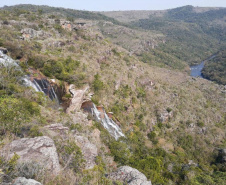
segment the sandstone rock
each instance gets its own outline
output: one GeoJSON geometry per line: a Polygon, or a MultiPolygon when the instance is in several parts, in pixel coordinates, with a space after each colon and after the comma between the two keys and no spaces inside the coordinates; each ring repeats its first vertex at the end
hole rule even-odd
{"type": "Polygon", "coordinates": [[[76,144],[80,147],[85,160],[86,160],[86,167],[84,168],[88,169],[92,169],[94,167],[95,163],[95,158],[96,158],[98,154],[96,145],[92,144],[88,139],[88,138],[81,136],[76,135],[74,136],[75,138],[76,144]]]}
{"type": "Polygon", "coordinates": [[[61,20],[61,25],[63,29],[70,31],[72,31],[72,25],[70,21],[61,20]]]}
{"type": "Polygon", "coordinates": [[[48,130],[53,132],[51,133],[50,133],[53,137],[59,135],[63,137],[66,137],[68,133],[69,129],[68,127],[65,127],[61,124],[53,124],[43,127],[47,129],[48,130]]]}
{"type": "Polygon", "coordinates": [[[80,90],[76,90],[74,85],[70,85],[69,90],[69,91],[72,95],[73,98],[72,99],[70,105],[67,109],[66,112],[68,113],[72,113],[76,111],[80,110],[83,100],[85,93],[88,89],[88,87],[84,88],[86,89],[80,90]]]}
{"type": "Polygon", "coordinates": [[[92,122],[91,124],[87,118],[87,115],[85,113],[81,112],[75,112],[72,117],[73,123],[76,124],[81,124],[82,122],[82,125],[88,126],[92,126],[92,122]]]}
{"type": "Polygon", "coordinates": [[[24,177],[19,177],[17,178],[16,178],[12,184],[13,185],[42,185],[42,184],[32,179],[27,179],[24,177]]]}
{"type": "Polygon", "coordinates": [[[138,170],[128,166],[123,166],[119,168],[118,169],[117,171],[110,174],[109,177],[110,178],[113,180],[118,181],[118,180],[128,184],[129,185],[152,185],[151,181],[147,181],[147,180],[146,176],[142,173],[138,171],[138,170]]]}
{"type": "Polygon", "coordinates": [[[37,31],[33,29],[29,28],[26,28],[21,30],[22,36],[24,39],[31,39],[37,37],[42,37],[46,34],[41,30],[42,31],[37,31]]]}
{"type": "Polygon", "coordinates": [[[19,161],[20,162],[33,162],[33,161],[38,163],[55,174],[56,174],[60,171],[60,167],[55,145],[53,141],[53,140],[46,136],[42,136],[42,137],[29,138],[25,138],[17,140],[15,140],[9,144],[4,147],[3,151],[3,155],[8,158],[11,158],[14,154],[15,153],[19,155],[20,156],[19,161]]]}

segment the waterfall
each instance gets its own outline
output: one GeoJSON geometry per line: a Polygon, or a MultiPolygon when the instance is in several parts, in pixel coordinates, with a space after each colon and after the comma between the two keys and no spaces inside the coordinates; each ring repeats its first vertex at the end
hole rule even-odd
{"type": "Polygon", "coordinates": [[[26,76],[22,79],[23,81],[25,86],[31,87],[37,92],[43,91],[39,88],[41,87],[39,87],[34,83],[30,80],[28,76],[26,76]]]}
{"type": "MultiPolygon", "coordinates": [[[[54,89],[49,82],[45,79],[37,80],[39,79],[33,79],[33,81],[31,81],[29,76],[27,75],[25,75],[25,76],[21,78],[21,80],[25,86],[30,87],[31,87],[37,92],[42,92],[48,96],[51,100],[56,100],[59,104],[59,100],[54,90],[54,89]]],[[[5,54],[0,50],[0,64],[1,64],[5,67],[15,67],[15,70],[22,71],[21,67],[17,64],[17,62],[7,55],[5,54]]]]}
{"type": "Polygon", "coordinates": [[[117,140],[121,137],[125,137],[125,136],[119,126],[111,119],[109,117],[106,113],[104,109],[104,113],[102,113],[96,108],[95,104],[93,104],[92,113],[92,114],[98,122],[102,122],[101,123],[106,130],[108,130],[108,131],[110,134],[111,135],[117,140]]]}

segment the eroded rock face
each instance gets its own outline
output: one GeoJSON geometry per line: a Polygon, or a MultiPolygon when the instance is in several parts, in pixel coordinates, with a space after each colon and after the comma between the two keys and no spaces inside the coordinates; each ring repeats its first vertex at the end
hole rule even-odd
{"type": "Polygon", "coordinates": [[[13,182],[12,185],[42,185],[42,184],[32,179],[27,179],[24,177],[20,177],[16,178],[13,182]]]}
{"type": "Polygon", "coordinates": [[[69,90],[69,91],[71,94],[73,98],[72,99],[70,105],[67,109],[66,112],[69,113],[73,113],[80,110],[81,106],[83,102],[83,100],[85,93],[88,89],[88,87],[84,88],[86,89],[80,90],[76,90],[74,85],[70,85],[69,90]]]}
{"type": "Polygon", "coordinates": [[[142,173],[138,171],[138,170],[128,166],[123,166],[119,168],[118,167],[117,171],[110,174],[109,177],[110,178],[113,180],[118,181],[123,181],[123,182],[128,184],[129,185],[152,185],[151,181],[147,181],[147,180],[146,176],[142,173]]]}
{"type": "Polygon", "coordinates": [[[80,147],[85,160],[86,160],[86,167],[84,168],[88,169],[92,169],[93,168],[95,164],[95,160],[98,154],[97,148],[96,145],[92,144],[86,137],[82,136],[75,135],[74,137],[75,137],[76,144],[80,147]]]}
{"type": "Polygon", "coordinates": [[[42,31],[37,31],[33,29],[29,28],[26,28],[21,30],[22,36],[24,39],[30,39],[38,37],[43,37],[45,35],[44,31],[40,30],[42,31]]]}
{"type": "Polygon", "coordinates": [[[5,146],[3,150],[3,155],[8,158],[10,159],[14,154],[15,153],[20,156],[19,161],[20,162],[33,162],[33,161],[38,163],[44,167],[49,170],[54,174],[56,174],[60,171],[60,167],[58,158],[58,154],[57,154],[55,145],[53,140],[46,136],[42,136],[42,137],[29,138],[25,138],[17,140],[15,140],[8,145],[5,146]]]}

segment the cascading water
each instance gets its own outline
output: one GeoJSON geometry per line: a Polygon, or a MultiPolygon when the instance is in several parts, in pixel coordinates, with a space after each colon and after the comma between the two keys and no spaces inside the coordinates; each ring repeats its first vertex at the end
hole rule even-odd
{"type": "MultiPolygon", "coordinates": [[[[25,75],[25,76],[21,78],[21,80],[25,86],[30,87],[31,87],[37,92],[42,92],[48,96],[51,100],[55,100],[59,103],[58,97],[57,96],[55,92],[53,87],[51,85],[46,79],[42,79],[38,80],[39,79],[34,79],[31,81],[29,76],[25,75]]],[[[17,64],[17,62],[7,55],[5,54],[0,50],[0,64],[4,66],[5,67],[15,67],[15,71],[16,70],[22,71],[21,67],[17,64]]]]}
{"type": "Polygon", "coordinates": [[[92,113],[95,118],[98,122],[102,122],[101,123],[106,130],[108,130],[109,133],[117,140],[121,137],[125,137],[125,136],[122,131],[116,123],[111,119],[109,117],[106,113],[104,109],[104,112],[102,113],[96,108],[95,104],[93,104],[92,113]]]}

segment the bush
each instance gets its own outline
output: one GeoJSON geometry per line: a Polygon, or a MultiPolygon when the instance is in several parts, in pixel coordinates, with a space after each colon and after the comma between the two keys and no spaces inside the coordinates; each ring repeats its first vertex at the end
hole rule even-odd
{"type": "Polygon", "coordinates": [[[205,125],[204,122],[203,122],[199,120],[197,123],[197,126],[202,127],[206,126],[205,125]]]}
{"type": "Polygon", "coordinates": [[[156,133],[152,131],[153,132],[148,133],[147,137],[148,135],[148,137],[151,141],[155,139],[156,137],[156,133]]]}
{"type": "Polygon", "coordinates": [[[42,132],[40,132],[39,127],[36,125],[32,127],[29,132],[28,135],[33,138],[34,137],[43,136],[42,132]]]}
{"type": "Polygon", "coordinates": [[[17,99],[19,98],[8,97],[4,97],[6,98],[0,98],[0,121],[1,123],[0,128],[1,134],[5,134],[8,131],[17,134],[17,133],[23,125],[23,123],[26,123],[30,121],[33,115],[38,115],[40,112],[40,110],[38,106],[35,102],[31,102],[28,100],[23,98],[17,99]]]}
{"type": "Polygon", "coordinates": [[[100,76],[101,75],[97,74],[94,76],[93,87],[95,92],[98,92],[104,88],[104,83],[100,80],[100,76]]]}

